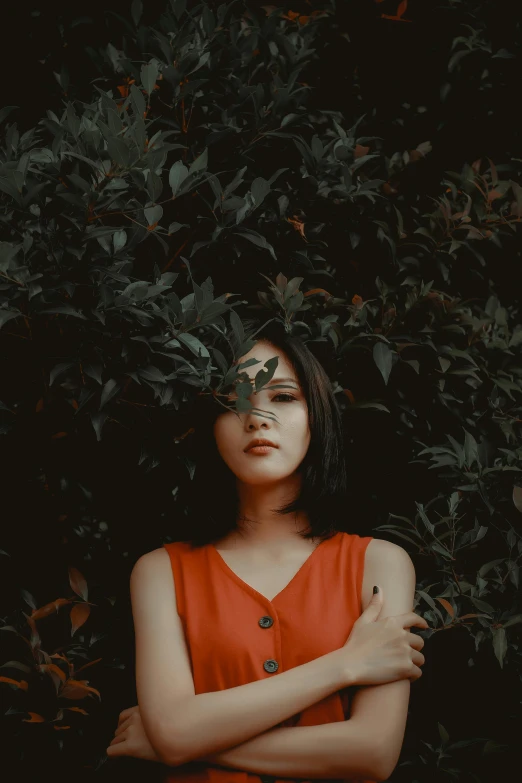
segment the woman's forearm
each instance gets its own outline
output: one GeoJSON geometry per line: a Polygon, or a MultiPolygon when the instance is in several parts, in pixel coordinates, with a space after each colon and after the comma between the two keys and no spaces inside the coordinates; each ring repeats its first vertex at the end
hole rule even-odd
{"type": "Polygon", "coordinates": [[[376,757],[376,748],[371,746],[368,736],[363,736],[356,721],[347,720],[340,722],[301,727],[274,728],[237,746],[218,753],[205,756],[202,760],[212,764],[258,774],[269,774],[282,777],[320,779],[326,778],[347,780],[357,778],[379,780],[377,770],[373,768],[373,761],[376,757]]]}
{"type": "Polygon", "coordinates": [[[356,683],[350,681],[351,674],[346,671],[346,657],[337,650],[271,677],[220,691],[197,694],[173,706],[171,717],[165,719],[157,745],[163,761],[169,765],[178,766],[204,756],[229,749],[257,736],[337,691],[356,683]]]}

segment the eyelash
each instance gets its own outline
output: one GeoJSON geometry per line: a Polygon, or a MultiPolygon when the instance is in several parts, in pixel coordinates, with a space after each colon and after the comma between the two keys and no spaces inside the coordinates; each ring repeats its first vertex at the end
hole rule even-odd
{"type": "MultiPolygon", "coordinates": [[[[291,395],[287,393],[279,393],[272,398],[272,400],[276,400],[280,397],[283,397],[287,398],[285,402],[295,401],[296,398],[291,395]]],[[[228,398],[231,400],[231,397],[228,398]]]]}
{"type": "Polygon", "coordinates": [[[273,398],[273,400],[275,400],[279,397],[285,397],[292,401],[296,399],[291,395],[286,393],[280,393],[273,398]]]}

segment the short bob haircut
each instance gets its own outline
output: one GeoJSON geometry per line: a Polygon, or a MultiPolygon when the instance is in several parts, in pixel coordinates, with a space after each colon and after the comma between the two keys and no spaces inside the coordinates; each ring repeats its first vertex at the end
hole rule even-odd
{"type": "MultiPolygon", "coordinates": [[[[304,539],[318,538],[324,540],[347,528],[347,479],[342,422],[339,408],[328,376],[318,360],[299,337],[290,335],[280,322],[272,321],[256,330],[245,328],[245,339],[268,342],[283,353],[293,367],[307,402],[311,438],[307,453],[297,470],[302,476],[300,493],[290,504],[273,510],[281,515],[305,510],[309,523],[309,532],[298,531],[304,539]]],[[[234,530],[242,531],[241,522],[254,522],[239,517],[236,477],[219,455],[213,431],[214,421],[226,411],[210,394],[198,397],[195,414],[195,432],[191,439],[194,451],[195,473],[188,490],[189,496],[186,508],[189,524],[185,526],[188,539],[194,548],[215,542],[234,530]]],[[[256,371],[264,365],[258,364],[256,371]]]]}

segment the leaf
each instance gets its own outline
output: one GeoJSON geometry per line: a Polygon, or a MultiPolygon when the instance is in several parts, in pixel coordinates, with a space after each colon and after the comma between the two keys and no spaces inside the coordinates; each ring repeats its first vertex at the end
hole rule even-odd
{"type": "Polygon", "coordinates": [[[392,352],[386,344],[380,341],[374,345],[373,352],[373,357],[375,362],[383,377],[385,384],[387,384],[392,367],[392,352]]]}
{"type": "Polygon", "coordinates": [[[71,603],[71,599],[59,598],[32,612],[31,616],[33,620],[40,619],[49,615],[55,612],[58,612],[60,607],[71,603]]]}
{"type": "Polygon", "coordinates": [[[192,174],[201,170],[206,170],[208,165],[208,148],[204,148],[206,149],[194,160],[189,169],[188,174],[192,174]]]}
{"type": "Polygon", "coordinates": [[[503,663],[507,650],[507,637],[504,628],[492,628],[493,640],[493,648],[498,661],[499,661],[501,668],[503,668],[503,663]]]}
{"type": "Polygon", "coordinates": [[[140,20],[143,12],[143,5],[142,0],[133,0],[131,7],[131,15],[135,26],[138,26],[140,20]]]}
{"type": "Polygon", "coordinates": [[[113,398],[122,388],[121,384],[114,379],[109,379],[105,384],[102,391],[101,396],[99,410],[101,410],[109,400],[113,398]]]}
{"type": "Polygon", "coordinates": [[[112,138],[107,141],[107,147],[112,160],[116,163],[124,168],[128,168],[130,166],[131,158],[131,153],[129,148],[124,140],[120,138],[112,138]]]}
{"type": "Polygon", "coordinates": [[[0,328],[6,323],[12,319],[17,317],[23,315],[20,311],[8,310],[0,309],[0,328]]]}
{"type": "Polygon", "coordinates": [[[519,615],[514,615],[507,620],[507,621],[503,623],[503,627],[505,628],[519,623],[522,623],[522,614],[517,614],[519,615]]]}
{"type": "Polygon", "coordinates": [[[22,588],[21,587],[20,593],[21,591],[22,596],[25,601],[35,612],[37,608],[35,601],[32,595],[26,590],[22,588]]]}
{"type": "Polygon", "coordinates": [[[158,66],[155,62],[147,64],[142,65],[140,75],[142,84],[145,89],[149,95],[153,92],[156,82],[158,75],[158,66]]]}
{"type": "Polygon", "coordinates": [[[68,568],[70,586],[74,592],[86,601],[88,600],[88,588],[86,580],[78,569],[72,566],[68,568]]]}
{"type": "Polygon", "coordinates": [[[41,314],[45,313],[48,314],[62,314],[69,315],[85,320],[87,320],[86,316],[75,309],[67,305],[58,306],[38,311],[41,314]]]}
{"type": "Polygon", "coordinates": [[[91,609],[88,603],[78,603],[73,606],[70,614],[71,624],[71,636],[85,623],[88,618],[90,614],[91,609]]]}
{"type": "MultiPolygon", "coordinates": [[[[18,661],[8,661],[5,663],[0,665],[0,668],[14,668],[18,669],[27,673],[31,673],[31,667],[18,661]]],[[[10,626],[9,629],[13,630],[10,626]]]]}
{"type": "Polygon", "coordinates": [[[144,210],[144,214],[149,227],[150,226],[157,224],[163,215],[163,207],[160,205],[154,205],[156,206],[145,208],[144,210]]]}
{"type": "Polygon", "coordinates": [[[4,682],[23,690],[28,690],[28,684],[25,680],[17,681],[11,678],[3,676],[0,676],[0,682],[4,682]]]}
{"type": "Polygon", "coordinates": [[[259,206],[266,196],[270,191],[270,186],[268,182],[262,177],[257,177],[253,182],[251,188],[251,193],[255,203],[255,207],[259,206]]]}
{"type": "Polygon", "coordinates": [[[121,230],[114,233],[113,238],[113,246],[115,254],[119,252],[125,245],[127,241],[127,235],[125,230],[121,230]]]}
{"type": "Polygon", "coordinates": [[[187,347],[197,356],[201,356],[206,358],[210,358],[210,354],[204,344],[200,342],[200,340],[193,335],[189,333],[178,333],[176,336],[177,339],[187,347]]]}
{"type": "Polygon", "coordinates": [[[91,411],[90,415],[93,427],[96,434],[96,440],[99,441],[101,440],[101,432],[106,419],[107,419],[108,415],[107,413],[92,413],[91,411]]]}
{"type": "Polygon", "coordinates": [[[437,598],[436,600],[440,602],[444,607],[450,615],[453,619],[455,615],[455,612],[453,606],[446,599],[442,598],[437,598]]]}
{"type": "MultiPolygon", "coordinates": [[[[438,722],[438,726],[439,734],[443,743],[447,743],[449,740],[449,735],[447,731],[443,725],[439,723],[438,722]]],[[[400,4],[404,6],[404,3],[400,4]]]]}
{"type": "MultiPolygon", "coordinates": [[[[76,674],[77,674],[87,668],[94,665],[102,660],[101,656],[100,658],[98,658],[88,662],[76,670],[76,674]]],[[[67,708],[70,709],[75,709],[73,708],[67,708]]]]}
{"type": "Polygon", "coordinates": [[[37,723],[45,722],[45,718],[41,715],[37,713],[29,711],[28,710],[28,714],[31,716],[30,719],[22,719],[22,722],[26,722],[37,723]]]}
{"type": "Polygon", "coordinates": [[[267,241],[265,237],[254,231],[244,228],[240,228],[235,233],[240,235],[255,245],[261,248],[266,249],[269,251],[274,260],[277,260],[274,249],[267,241]]]}
{"type": "Polygon", "coordinates": [[[176,196],[180,187],[182,183],[188,176],[189,172],[185,165],[180,161],[176,161],[171,168],[169,174],[169,184],[172,190],[173,196],[176,196]]]}
{"type": "Polygon", "coordinates": [[[358,409],[370,408],[380,410],[385,412],[390,413],[390,410],[384,405],[380,403],[374,402],[356,402],[350,406],[349,410],[358,409]]]}
{"type": "Polygon", "coordinates": [[[40,664],[40,670],[55,676],[58,678],[58,682],[63,682],[66,680],[67,676],[63,670],[57,665],[52,663],[47,664],[40,664]]]}
{"type": "Polygon", "coordinates": [[[87,685],[88,680],[81,681],[70,679],[65,683],[59,696],[71,699],[77,699],[86,697],[91,693],[96,694],[100,700],[101,698],[99,691],[87,685]]]}

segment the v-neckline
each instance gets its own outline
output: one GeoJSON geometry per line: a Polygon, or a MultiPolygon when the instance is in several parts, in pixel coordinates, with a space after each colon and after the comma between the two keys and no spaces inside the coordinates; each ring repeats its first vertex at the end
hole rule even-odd
{"type": "Polygon", "coordinates": [[[339,531],[331,537],[320,542],[310,554],[287,584],[271,599],[268,598],[242,579],[226,562],[213,543],[209,543],[209,548],[222,568],[239,586],[251,593],[257,598],[261,598],[268,603],[272,604],[284,593],[290,588],[309,566],[315,555],[325,544],[338,538],[341,532],[339,531]]]}

